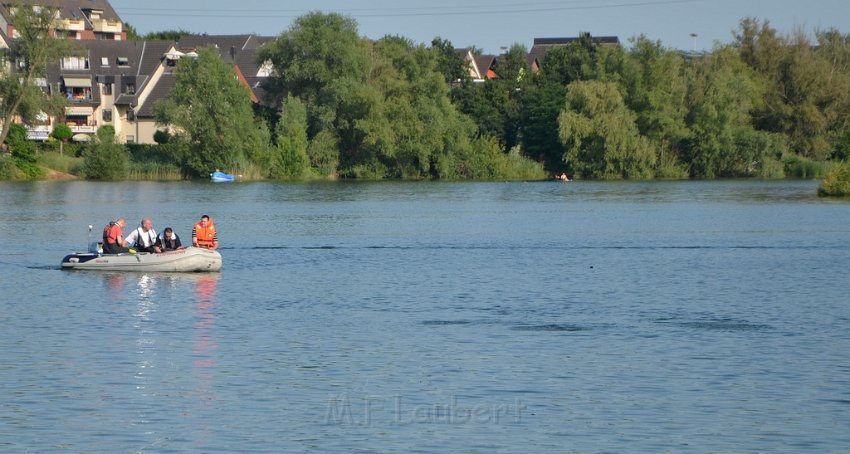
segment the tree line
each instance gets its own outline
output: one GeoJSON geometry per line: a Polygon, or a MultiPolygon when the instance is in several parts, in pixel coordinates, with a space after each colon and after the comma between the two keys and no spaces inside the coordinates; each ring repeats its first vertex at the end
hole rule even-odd
{"type": "MultiPolygon", "coordinates": [[[[732,41],[700,54],[675,51],[639,35],[627,47],[599,45],[588,35],[569,45],[548,50],[537,73],[530,70],[526,48],[518,43],[496,59],[497,78],[479,82],[470,79],[466,63],[449,42],[436,37],[428,47],[394,35],[373,41],[360,36],[354,18],[317,12],[298,17],[292,26],[259,50],[258,61],[270,61],[275,69],[265,85],[266,107],[252,105],[246,88],[233,77],[232,70],[212,48],[199,50],[198,58],[179,61],[175,91],[155,108],[157,119],[168,132],[157,133],[158,153],[189,177],[205,176],[212,168],[236,169],[257,178],[472,179],[540,179],[561,171],[583,179],[615,179],[821,176],[829,164],[850,157],[850,37],[835,30],[815,31],[813,41],[802,32],[782,36],[765,21],[742,19],[732,41]]],[[[98,145],[116,151],[107,138],[98,137],[90,146],[95,157],[98,145]]],[[[97,166],[87,166],[96,178],[97,166]]]]}
{"type": "Polygon", "coordinates": [[[642,36],[632,39],[630,48],[600,46],[587,36],[568,46],[553,48],[546,54],[539,73],[528,76],[524,65],[525,48],[514,45],[496,64],[500,78],[481,85],[466,84],[451,93],[459,109],[475,119],[480,133],[493,135],[508,147],[520,145],[524,153],[555,171],[563,170],[582,178],[691,178],[809,176],[826,161],[845,161],[850,153],[850,37],[833,30],[816,32],[814,44],[802,32],[783,37],[765,21],[743,19],[733,41],[700,55],[671,50],[642,36]]]}

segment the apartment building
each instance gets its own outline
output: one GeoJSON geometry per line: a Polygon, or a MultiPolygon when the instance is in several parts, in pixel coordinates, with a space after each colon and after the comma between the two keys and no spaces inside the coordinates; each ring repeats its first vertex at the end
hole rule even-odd
{"type": "Polygon", "coordinates": [[[15,4],[26,5],[34,7],[49,7],[55,9],[54,36],[78,40],[126,40],[127,36],[123,22],[107,0],[17,0],[16,2],[0,1],[0,47],[8,47],[8,40],[17,38],[17,31],[11,17],[11,9],[15,4]]]}
{"type": "Polygon", "coordinates": [[[30,140],[46,140],[58,121],[70,126],[76,141],[85,141],[101,126],[107,124],[114,127],[119,142],[154,144],[153,137],[158,128],[154,115],[154,107],[157,101],[167,98],[173,91],[175,84],[174,72],[180,59],[197,57],[195,50],[205,47],[217,48],[225,62],[230,64],[241,83],[251,90],[252,101],[260,103],[262,81],[268,74],[268,68],[256,62],[256,51],[268,40],[251,35],[224,35],[218,36],[187,37],[179,42],[163,41],[136,41],[90,40],[77,43],[81,51],[78,56],[64,58],[48,68],[47,78],[40,82],[44,90],[63,95],[67,103],[63,115],[53,118],[44,115],[37,124],[28,126],[30,140]]]}

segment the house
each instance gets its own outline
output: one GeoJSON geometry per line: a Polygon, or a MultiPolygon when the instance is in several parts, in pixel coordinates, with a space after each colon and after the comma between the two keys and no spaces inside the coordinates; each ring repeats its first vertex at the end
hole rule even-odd
{"type": "Polygon", "coordinates": [[[160,97],[154,95],[154,89],[173,66],[173,62],[176,57],[174,43],[167,41],[137,41],[89,40],[80,42],[79,46],[82,50],[78,56],[66,57],[48,68],[46,80],[40,82],[42,88],[53,93],[61,93],[68,102],[62,115],[52,119],[44,115],[38,123],[28,126],[28,137],[33,140],[46,140],[56,123],[61,122],[70,126],[76,140],[87,140],[101,125],[108,124],[114,126],[118,141],[152,143],[156,127],[151,114],[150,121],[142,121],[137,114],[140,110],[152,111],[152,106],[160,97]]]}
{"type": "Polygon", "coordinates": [[[498,76],[495,70],[497,61],[497,57],[495,55],[488,54],[484,55],[477,55],[473,58],[477,73],[480,75],[480,78],[473,81],[475,82],[483,82],[490,79],[496,79],[498,76]]]}
{"type": "Polygon", "coordinates": [[[584,32],[577,37],[551,38],[534,38],[533,44],[528,57],[533,69],[535,64],[538,70],[545,62],[545,57],[547,52],[552,49],[558,47],[565,47],[584,39],[590,39],[596,45],[612,47],[617,47],[621,45],[618,36],[605,36],[593,37],[590,33],[584,32]]]}
{"type": "Polygon", "coordinates": [[[63,114],[54,119],[43,114],[37,124],[28,126],[28,137],[33,140],[46,140],[58,121],[69,125],[74,133],[74,140],[87,140],[102,125],[113,125],[118,142],[153,144],[157,126],[153,109],[157,101],[168,98],[177,83],[174,74],[179,59],[197,57],[195,50],[205,47],[215,47],[225,62],[231,64],[239,81],[251,91],[252,101],[259,104],[262,97],[261,83],[270,74],[270,65],[256,62],[257,49],[273,38],[263,38],[252,35],[186,36],[178,42],[153,40],[149,41],[91,40],[76,43],[82,51],[76,56],[63,58],[48,68],[47,78],[38,82],[45,91],[62,94],[68,102],[63,114]]]}
{"type": "MultiPolygon", "coordinates": [[[[126,40],[127,36],[122,20],[107,0],[16,0],[20,5],[31,5],[35,7],[50,7],[56,9],[56,18],[53,31],[54,35],[77,40],[126,40]]],[[[4,1],[0,3],[0,46],[8,47],[8,38],[15,39],[17,33],[11,15],[12,2],[4,1]]]]}

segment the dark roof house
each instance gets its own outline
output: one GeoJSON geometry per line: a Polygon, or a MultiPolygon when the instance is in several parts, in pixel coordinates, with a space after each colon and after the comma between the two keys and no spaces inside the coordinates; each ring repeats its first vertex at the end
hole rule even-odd
{"type": "Polygon", "coordinates": [[[537,62],[538,66],[544,64],[546,53],[553,48],[558,47],[564,47],[584,39],[588,38],[596,45],[615,47],[620,46],[620,42],[618,36],[601,36],[595,37],[590,34],[585,32],[576,37],[544,38],[534,38],[533,45],[529,53],[529,62],[537,62]]]}
{"type": "Polygon", "coordinates": [[[16,33],[14,23],[11,23],[11,7],[16,4],[55,8],[59,12],[54,31],[57,36],[64,36],[72,39],[87,40],[126,40],[127,36],[121,19],[108,0],[17,0],[13,2],[3,0],[0,4],[0,14],[4,26],[2,31],[6,36],[14,38],[16,33]]]}

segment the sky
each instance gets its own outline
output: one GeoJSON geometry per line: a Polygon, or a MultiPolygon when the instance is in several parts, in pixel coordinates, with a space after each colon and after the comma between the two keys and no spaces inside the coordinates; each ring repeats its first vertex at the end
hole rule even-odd
{"type": "Polygon", "coordinates": [[[515,43],[531,47],[535,37],[571,37],[587,31],[594,36],[617,36],[628,47],[628,39],[642,34],[672,49],[708,51],[717,43],[730,43],[741,19],[749,16],[768,22],[783,35],[802,31],[812,36],[813,31],[833,28],[850,35],[850,0],[490,0],[469,0],[462,2],[455,0],[352,0],[348,1],[334,0],[145,0],[109,0],[124,21],[134,26],[140,34],[156,31],[181,29],[196,33],[219,34],[253,34],[275,36],[289,29],[294,18],[312,11],[335,12],[350,16],[357,21],[360,35],[375,39],[388,35],[404,36],[414,42],[428,44],[437,36],[450,41],[457,48],[474,46],[486,53],[498,54],[515,43]]]}

